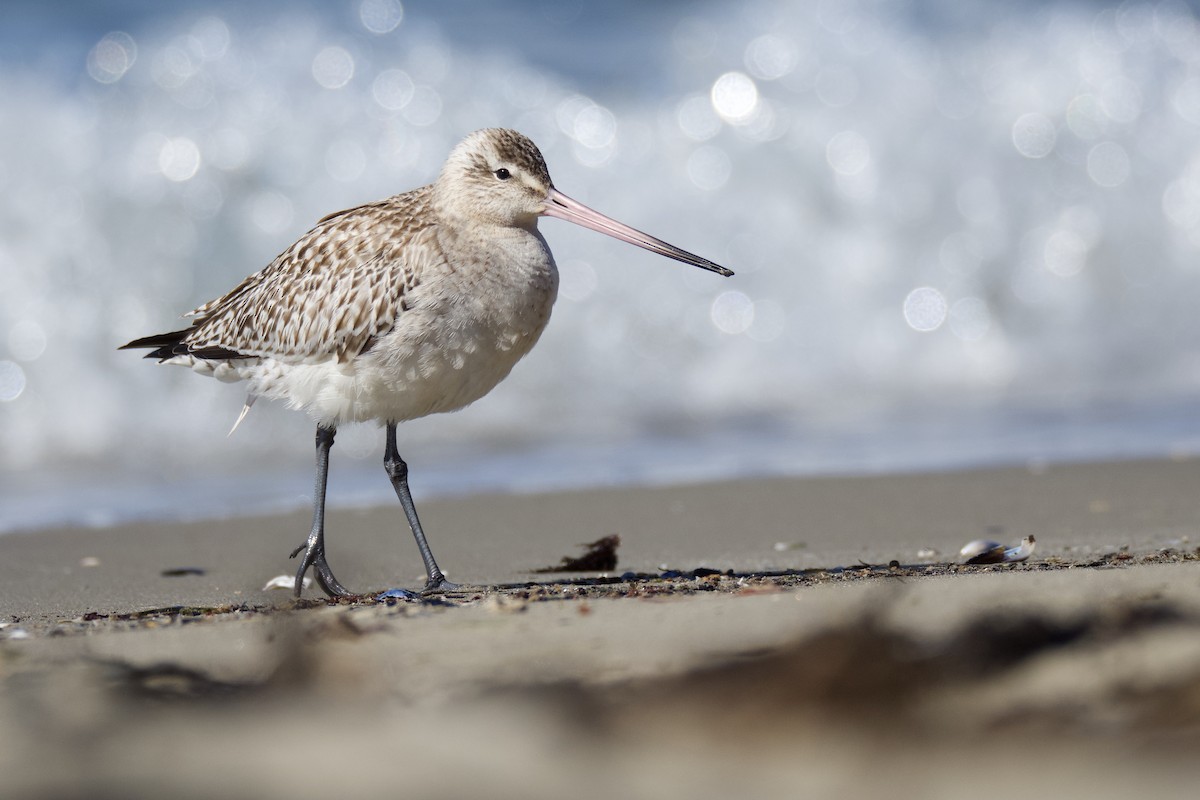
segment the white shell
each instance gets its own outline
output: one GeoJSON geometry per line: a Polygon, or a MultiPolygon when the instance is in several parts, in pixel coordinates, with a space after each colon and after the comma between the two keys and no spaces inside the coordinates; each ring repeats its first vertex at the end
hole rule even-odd
{"type": "Polygon", "coordinates": [[[963,546],[960,552],[960,557],[968,564],[1010,563],[1023,561],[1029,558],[1035,548],[1036,538],[1031,535],[1022,540],[1019,545],[1007,548],[1002,544],[989,540],[974,540],[963,546]]]}
{"type": "MultiPolygon", "coordinates": [[[[278,575],[271,579],[263,586],[262,591],[273,590],[277,589],[284,590],[292,590],[295,585],[295,575],[278,575]]],[[[307,589],[311,584],[311,578],[305,577],[303,580],[303,588],[307,589]]]]}
{"type": "Polygon", "coordinates": [[[1024,538],[1018,546],[1012,547],[1005,550],[1005,562],[1019,562],[1028,559],[1032,554],[1036,545],[1035,536],[1031,535],[1024,538]]]}

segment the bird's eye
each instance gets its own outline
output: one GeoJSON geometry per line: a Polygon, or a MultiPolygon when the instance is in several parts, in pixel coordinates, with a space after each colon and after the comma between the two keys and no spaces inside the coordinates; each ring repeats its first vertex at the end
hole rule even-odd
{"type": "Polygon", "coordinates": [[[508,180],[511,176],[510,171],[506,168],[500,168],[495,170],[494,174],[497,179],[504,181],[508,180]]]}

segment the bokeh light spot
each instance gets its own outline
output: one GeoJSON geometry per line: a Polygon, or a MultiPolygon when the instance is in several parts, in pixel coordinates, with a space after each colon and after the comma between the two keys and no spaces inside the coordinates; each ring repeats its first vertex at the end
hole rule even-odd
{"type": "Polygon", "coordinates": [[[1025,157],[1034,159],[1043,158],[1053,151],[1056,143],[1057,133],[1054,123],[1046,116],[1040,113],[1027,113],[1018,118],[1012,127],[1012,141],[1018,152],[1025,157]]]}
{"type": "Polygon", "coordinates": [[[184,137],[177,137],[166,140],[159,152],[158,165],[160,170],[164,177],[174,182],[186,181],[194,177],[198,170],[201,162],[201,155],[198,147],[191,139],[184,137]]]}
{"type": "Polygon", "coordinates": [[[400,24],[403,18],[403,8],[399,0],[364,0],[361,4],[359,10],[360,19],[364,27],[369,31],[376,34],[386,34],[396,29],[400,24]]]}
{"type": "Polygon", "coordinates": [[[343,87],[352,79],[355,69],[354,59],[348,51],[338,46],[327,46],[317,53],[312,62],[312,74],[317,83],[326,89],[338,89],[343,87]]]}
{"type": "Polygon", "coordinates": [[[1081,235],[1071,230],[1059,230],[1049,237],[1044,248],[1044,261],[1046,266],[1052,273],[1061,277],[1069,277],[1082,271],[1085,266],[1089,249],[1088,244],[1081,235]]]}
{"type": "Polygon", "coordinates": [[[126,33],[118,31],[107,34],[95,45],[89,53],[86,66],[89,76],[98,82],[107,84],[119,81],[133,65],[137,56],[137,48],[134,39],[126,33]]]}
{"type": "Polygon", "coordinates": [[[14,362],[0,359],[0,402],[10,402],[16,400],[23,392],[26,387],[26,378],[23,369],[14,362]]]}
{"type": "Polygon", "coordinates": [[[749,120],[754,113],[758,102],[758,91],[753,79],[741,72],[729,72],[722,75],[714,82],[710,94],[712,104],[717,113],[729,123],[738,124],[749,120]]]}
{"type": "Polygon", "coordinates": [[[747,331],[754,322],[755,310],[753,301],[744,293],[737,291],[726,291],[717,296],[712,303],[710,315],[712,324],[723,333],[734,335],[741,334],[747,331]]]}
{"type": "Polygon", "coordinates": [[[826,156],[829,164],[839,175],[855,175],[861,172],[869,166],[871,159],[870,147],[865,137],[853,130],[847,130],[836,134],[827,141],[826,156]]]}
{"type": "Polygon", "coordinates": [[[1176,226],[1186,229],[1192,229],[1200,225],[1200,181],[1190,176],[1186,176],[1170,183],[1164,191],[1162,199],[1162,206],[1165,216],[1176,226]]]}
{"type": "Polygon", "coordinates": [[[207,17],[198,21],[192,28],[192,37],[198,52],[203,59],[213,61],[223,58],[229,50],[231,37],[229,27],[220,17],[207,17]]]}
{"type": "Polygon", "coordinates": [[[906,323],[914,330],[922,332],[930,332],[939,328],[946,319],[948,306],[943,294],[937,289],[930,287],[921,287],[911,291],[906,297],[903,304],[903,313],[906,323]]]}
{"type": "Polygon", "coordinates": [[[398,111],[404,108],[412,99],[415,93],[415,84],[407,72],[397,69],[387,69],[377,75],[372,85],[372,96],[377,104],[388,111],[398,111]]]}
{"type": "Polygon", "coordinates": [[[791,40],[772,34],[767,34],[758,37],[750,42],[745,51],[745,62],[748,70],[753,76],[762,80],[774,80],[784,77],[794,70],[798,61],[798,49],[791,40]]]}
{"type": "Polygon", "coordinates": [[[609,146],[613,141],[616,135],[616,120],[613,114],[607,109],[596,104],[592,104],[580,110],[575,118],[573,128],[573,138],[581,144],[590,148],[601,148],[609,146]]]}

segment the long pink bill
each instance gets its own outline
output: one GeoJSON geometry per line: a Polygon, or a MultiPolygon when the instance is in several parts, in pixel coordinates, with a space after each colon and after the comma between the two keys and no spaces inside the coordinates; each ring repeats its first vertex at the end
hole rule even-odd
{"type": "Polygon", "coordinates": [[[681,249],[661,240],[616,221],[551,188],[543,215],[563,219],[675,260],[711,271],[727,277],[734,275],[732,271],[711,261],[681,249]]]}

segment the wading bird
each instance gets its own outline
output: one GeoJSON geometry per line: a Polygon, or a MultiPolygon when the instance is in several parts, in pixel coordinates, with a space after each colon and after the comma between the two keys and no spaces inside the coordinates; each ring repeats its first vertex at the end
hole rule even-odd
{"type": "Polygon", "coordinates": [[[330,597],[351,594],[334,576],[325,554],[324,513],[330,450],[339,424],[375,420],[386,425],[385,468],[407,517],[427,572],[426,593],[455,589],[434,561],[407,486],[408,468],[396,449],[396,423],[465,407],[491,390],[536,343],[550,316],[559,281],[554,259],[537,226],[539,216],[561,218],[682,262],[729,277],[732,271],[611,219],[562,194],[554,187],[541,153],[530,139],[510,129],[475,131],[454,148],[434,184],[327,216],[262,270],[245,279],[229,293],[190,312],[190,328],[134,340],[120,349],[151,348],[146,357],[184,366],[225,381],[246,381],[249,393],[238,424],[257,398],[281,399],[316,421],[316,478],[311,532],[291,556],[304,552],[293,587],[298,598],[308,569],[330,597]]]}

